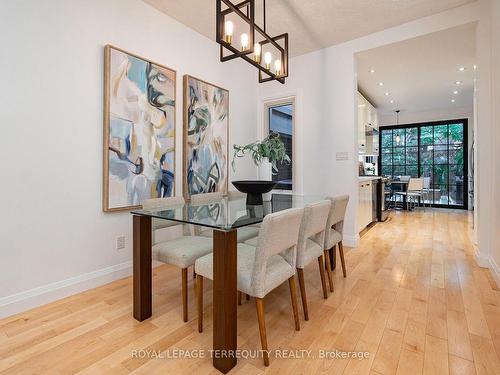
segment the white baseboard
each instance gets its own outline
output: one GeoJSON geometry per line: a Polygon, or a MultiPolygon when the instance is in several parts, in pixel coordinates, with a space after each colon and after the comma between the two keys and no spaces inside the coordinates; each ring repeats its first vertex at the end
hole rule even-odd
{"type": "Polygon", "coordinates": [[[499,286],[500,288],[500,268],[499,266],[491,256],[489,259],[489,263],[490,267],[489,268],[494,278],[498,288],[499,286]]]}
{"type": "Polygon", "coordinates": [[[0,319],[19,313],[23,311],[55,301],[83,291],[97,287],[128,276],[132,275],[132,260],[119,264],[63,280],[48,284],[12,295],[0,298],[0,319]]]}
{"type": "Polygon", "coordinates": [[[344,245],[348,247],[357,247],[359,243],[359,238],[360,240],[359,234],[354,236],[344,234],[342,239],[343,245],[344,245]]]}
{"type": "Polygon", "coordinates": [[[474,258],[479,267],[486,268],[490,268],[490,258],[486,256],[480,252],[478,247],[474,245],[474,250],[473,248],[474,254],[474,258]]]}

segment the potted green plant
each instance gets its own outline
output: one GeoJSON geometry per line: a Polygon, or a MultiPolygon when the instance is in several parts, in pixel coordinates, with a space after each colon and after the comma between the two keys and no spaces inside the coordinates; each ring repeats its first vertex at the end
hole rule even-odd
{"type": "MultiPolygon", "coordinates": [[[[290,158],[286,153],[286,148],[278,133],[272,131],[266,138],[261,141],[256,141],[246,145],[233,145],[234,155],[233,153],[232,167],[234,171],[236,158],[240,158],[250,154],[255,165],[259,167],[259,176],[260,180],[244,181],[234,181],[233,184],[238,190],[248,194],[247,197],[247,203],[252,204],[262,204],[262,193],[268,193],[277,184],[272,181],[272,174],[278,172],[278,163],[290,163],[290,158]]],[[[271,196],[267,196],[264,200],[269,200],[271,196]]]]}

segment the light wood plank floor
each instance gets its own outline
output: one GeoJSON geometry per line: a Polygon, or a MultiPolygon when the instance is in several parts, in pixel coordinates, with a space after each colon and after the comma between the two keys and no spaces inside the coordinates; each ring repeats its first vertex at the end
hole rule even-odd
{"type": "MultiPolygon", "coordinates": [[[[345,250],[348,275],[344,280],[339,268],[335,273],[335,292],[323,301],[317,264],[312,264],[305,272],[310,318],[309,322],[304,322],[301,309],[301,331],[295,333],[287,283],[265,297],[269,349],[309,349],[316,358],[300,359],[282,359],[271,356],[271,366],[264,368],[261,358],[241,359],[232,374],[370,374],[374,375],[407,374],[500,374],[500,292],[488,270],[478,268],[473,259],[471,242],[469,238],[470,215],[462,211],[434,210],[411,212],[395,212],[389,222],[378,224],[364,235],[358,248],[345,250]],[[318,359],[317,352],[322,350],[368,351],[369,359],[318,359]]],[[[133,350],[147,349],[163,353],[172,349],[210,349],[212,336],[211,313],[211,284],[207,281],[205,288],[205,333],[197,333],[194,282],[189,280],[189,321],[186,325],[181,320],[180,270],[169,266],[160,266],[154,270],[154,309],[152,318],[140,324],[134,320],[131,311],[131,277],[32,310],[0,321],[0,374],[193,374],[219,373],[212,368],[210,358],[194,359],[132,358],[133,350]]],[[[238,309],[239,349],[261,349],[254,303],[245,301],[238,309]]]]}

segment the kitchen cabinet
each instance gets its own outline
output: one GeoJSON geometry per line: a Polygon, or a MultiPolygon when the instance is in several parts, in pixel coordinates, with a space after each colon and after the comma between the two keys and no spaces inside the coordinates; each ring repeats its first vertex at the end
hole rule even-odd
{"type": "Polygon", "coordinates": [[[378,127],[379,127],[378,114],[376,108],[365,98],[358,92],[357,98],[358,100],[358,153],[362,155],[372,155],[377,156],[379,152],[378,127]]]}
{"type": "Polygon", "coordinates": [[[373,221],[373,200],[372,181],[360,181],[359,186],[359,194],[358,217],[358,228],[360,232],[373,221]]]}

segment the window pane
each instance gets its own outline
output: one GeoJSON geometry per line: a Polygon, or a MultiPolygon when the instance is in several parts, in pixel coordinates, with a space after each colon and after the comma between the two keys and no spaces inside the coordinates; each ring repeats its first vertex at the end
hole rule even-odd
{"type": "Polygon", "coordinates": [[[394,129],[393,132],[393,146],[395,147],[404,146],[405,144],[405,129],[394,129]]]}
{"type": "Polygon", "coordinates": [[[387,166],[392,165],[393,161],[393,158],[392,149],[383,149],[382,152],[382,166],[389,165],[387,166]]]}
{"type": "Polygon", "coordinates": [[[437,204],[447,205],[448,203],[448,185],[434,185],[433,187],[433,191],[434,203],[437,204]]]}
{"type": "Polygon", "coordinates": [[[431,126],[424,126],[426,127],[421,127],[420,132],[420,141],[421,145],[424,145],[433,144],[433,127],[431,126]]]}
{"type": "Polygon", "coordinates": [[[434,164],[446,164],[449,162],[448,159],[448,146],[444,145],[434,146],[434,164]]]}
{"type": "Polygon", "coordinates": [[[433,163],[433,150],[434,146],[430,145],[426,146],[421,146],[420,149],[420,163],[423,165],[432,165],[433,163]]]}
{"type": "Polygon", "coordinates": [[[292,138],[293,132],[293,107],[291,103],[286,105],[282,105],[271,107],[269,109],[269,131],[278,133],[285,146],[286,154],[291,158],[292,162],[288,163],[278,163],[277,166],[278,172],[273,172],[272,180],[277,182],[276,189],[292,190],[293,188],[292,184],[293,180],[292,173],[293,169],[292,165],[293,160],[293,142],[292,138]]]}
{"type": "Polygon", "coordinates": [[[382,165],[381,174],[384,176],[392,176],[392,165],[382,165]]]}
{"type": "Polygon", "coordinates": [[[382,147],[392,147],[392,139],[393,135],[392,134],[392,130],[382,130],[382,147]]]}
{"type": "Polygon", "coordinates": [[[418,160],[418,148],[416,147],[407,147],[406,150],[406,164],[417,164],[418,160]]]}
{"type": "Polygon", "coordinates": [[[418,128],[407,128],[406,131],[406,146],[417,146],[418,142],[418,128]]]}
{"type": "Polygon", "coordinates": [[[406,171],[405,166],[395,166],[394,169],[394,176],[404,176],[406,175],[406,171]]]}
{"type": "Polygon", "coordinates": [[[433,167],[429,165],[425,165],[420,167],[420,176],[424,178],[430,178],[430,184],[433,184],[433,167]]]}
{"type": "Polygon", "coordinates": [[[452,164],[464,164],[463,156],[463,146],[460,144],[456,144],[454,145],[450,145],[449,158],[449,163],[452,164]]]}
{"type": "Polygon", "coordinates": [[[449,175],[449,184],[451,185],[460,184],[464,185],[464,166],[462,165],[450,165],[449,170],[450,168],[449,175]]]}
{"type": "Polygon", "coordinates": [[[406,175],[408,175],[412,177],[417,178],[418,176],[418,166],[416,165],[412,165],[410,166],[406,166],[406,175]]]}
{"type": "Polygon", "coordinates": [[[462,184],[457,184],[455,185],[450,185],[449,188],[450,192],[449,197],[449,204],[452,205],[463,205],[464,203],[464,185],[462,184]]]}
{"type": "Polygon", "coordinates": [[[433,183],[436,184],[448,184],[448,173],[449,173],[447,164],[443,164],[439,165],[434,165],[433,183]]]}
{"type": "Polygon", "coordinates": [[[405,163],[405,148],[403,147],[397,147],[399,148],[394,148],[393,159],[394,164],[400,165],[404,165],[405,163]]]}
{"type": "Polygon", "coordinates": [[[463,133],[463,124],[453,124],[449,126],[449,142],[450,144],[455,143],[463,143],[463,138],[464,140],[463,133]]]}
{"type": "Polygon", "coordinates": [[[434,126],[434,143],[437,144],[447,144],[448,142],[448,126],[446,125],[441,125],[437,126],[434,126]]]}

